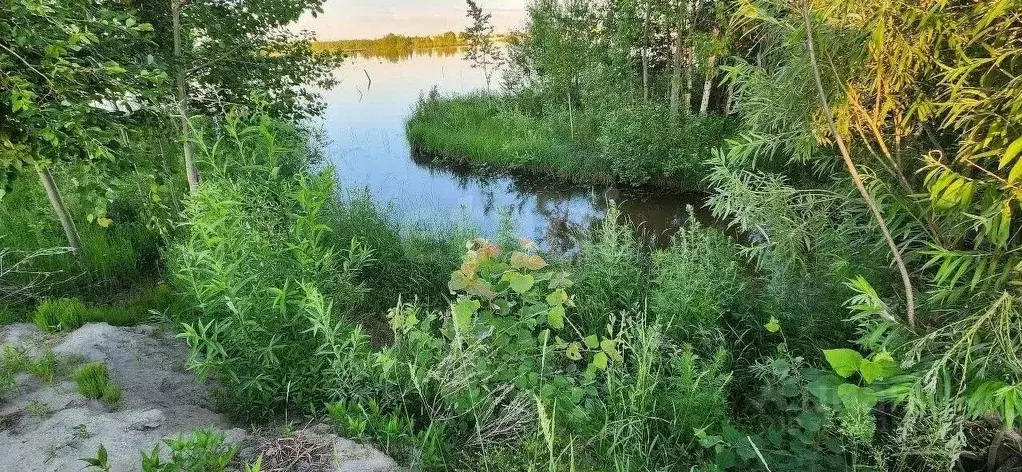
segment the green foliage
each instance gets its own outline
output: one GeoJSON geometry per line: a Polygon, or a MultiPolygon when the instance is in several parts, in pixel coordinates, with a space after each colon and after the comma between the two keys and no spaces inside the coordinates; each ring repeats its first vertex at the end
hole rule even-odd
{"type": "Polygon", "coordinates": [[[604,219],[596,229],[580,237],[578,242],[579,252],[575,267],[579,275],[579,282],[576,287],[578,312],[581,323],[589,332],[598,332],[606,328],[611,316],[619,312],[632,309],[643,300],[649,276],[648,262],[644,249],[637,240],[634,229],[629,222],[624,221],[616,204],[612,202],[604,219]]]}
{"type": "Polygon", "coordinates": [[[277,164],[282,152],[264,120],[256,116],[235,115],[205,149],[216,151],[205,157],[209,171],[200,192],[186,203],[185,220],[186,235],[169,253],[175,281],[198,311],[183,318],[183,337],[193,350],[187,365],[201,376],[215,374],[223,380],[225,406],[238,415],[259,414],[289,405],[319,409],[328,401],[362,398],[372,391],[377,380],[372,370],[369,345],[365,334],[351,322],[364,298],[364,288],[358,277],[373,262],[373,251],[354,238],[339,246],[328,244],[336,178],[330,170],[317,174],[302,172],[292,175],[282,174],[277,164]]]}
{"type": "Polygon", "coordinates": [[[727,315],[733,315],[747,304],[742,299],[750,294],[743,276],[743,263],[738,259],[739,249],[735,243],[718,230],[701,226],[691,218],[689,223],[674,236],[668,248],[656,252],[653,257],[653,273],[649,299],[649,309],[677,339],[703,346],[706,338],[713,338],[713,332],[719,328],[727,315]]]}
{"type": "Polygon", "coordinates": [[[598,130],[595,126],[594,117],[575,116],[574,133],[564,124],[568,123],[564,113],[538,113],[527,99],[514,96],[493,96],[478,94],[453,97],[428,97],[420,101],[407,124],[407,136],[419,159],[439,159],[447,161],[512,170],[552,174],[569,180],[587,182],[608,182],[614,179],[608,166],[598,159],[595,144],[598,130]]]}
{"type": "Polygon", "coordinates": [[[74,372],[73,378],[77,386],[78,392],[83,396],[92,400],[102,400],[110,406],[115,406],[119,401],[121,396],[121,392],[120,388],[110,380],[109,374],[105,363],[98,362],[83,365],[74,372]]]}
{"type": "Polygon", "coordinates": [[[614,336],[581,335],[570,318],[574,304],[567,290],[572,284],[564,272],[550,270],[542,258],[525,247],[508,254],[484,239],[471,240],[461,268],[452,273],[449,285],[459,296],[447,313],[426,313],[412,305],[399,306],[388,314],[395,334],[394,344],[379,356],[387,377],[397,386],[403,398],[414,401],[409,408],[423,412],[432,423],[448,423],[442,428],[450,443],[485,449],[489,445],[515,443],[534,429],[534,400],[557,409],[567,427],[584,424],[588,416],[583,406],[592,393],[596,375],[622,360],[619,342],[614,336]]]}
{"type": "Polygon", "coordinates": [[[670,181],[672,185],[691,190],[702,190],[705,186],[704,181],[709,172],[706,161],[712,149],[722,145],[734,126],[726,117],[687,115],[665,127],[665,117],[669,115],[668,106],[657,103],[641,103],[609,108],[602,114],[604,118],[599,139],[600,151],[604,161],[610,163],[612,170],[619,180],[632,185],[670,181]]]}
{"type": "Polygon", "coordinates": [[[622,335],[625,363],[609,368],[600,395],[604,425],[596,439],[593,450],[605,470],[612,467],[622,470],[672,470],[695,462],[702,455],[696,445],[696,431],[718,426],[728,421],[727,387],[731,377],[727,369],[727,353],[721,349],[708,359],[700,358],[690,346],[680,347],[667,337],[669,323],[647,319],[646,315],[636,315],[625,321],[622,335]]]}
{"type": "Polygon", "coordinates": [[[442,423],[431,425],[424,431],[417,431],[415,421],[406,414],[400,414],[396,412],[385,413],[375,400],[369,400],[364,403],[339,402],[327,404],[327,414],[340,434],[344,437],[370,441],[380,447],[382,451],[404,463],[412,460],[425,465],[432,466],[441,464],[450,445],[444,442],[445,438],[442,429],[442,423]]]}
{"type": "Polygon", "coordinates": [[[141,457],[142,472],[227,472],[238,452],[237,447],[225,443],[226,434],[209,428],[196,430],[187,435],[180,435],[176,438],[165,439],[164,442],[169,450],[169,459],[161,458],[161,445],[157,444],[149,454],[142,452],[141,457]]]}
{"type": "Polygon", "coordinates": [[[33,316],[33,321],[39,329],[51,332],[63,332],[72,331],[82,326],[85,322],[86,306],[78,299],[65,299],[55,300],[44,300],[37,308],[33,316]]]}
{"type": "Polygon", "coordinates": [[[146,33],[152,31],[151,25],[137,22],[122,6],[77,0],[56,2],[51,1],[19,0],[5,4],[5,14],[0,21],[0,37],[8,38],[0,54],[0,128],[0,167],[6,176],[13,171],[31,170],[32,166],[48,167],[58,163],[77,162],[99,165],[118,157],[112,150],[121,136],[119,122],[124,115],[118,106],[96,107],[96,102],[116,104],[129,94],[138,105],[146,98],[145,88],[158,83],[164,75],[159,71],[146,67],[143,60],[124,61],[129,58],[138,59],[146,33]]]}

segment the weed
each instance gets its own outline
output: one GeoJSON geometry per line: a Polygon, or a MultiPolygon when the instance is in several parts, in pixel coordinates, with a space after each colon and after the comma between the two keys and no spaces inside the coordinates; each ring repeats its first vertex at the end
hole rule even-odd
{"type": "Polygon", "coordinates": [[[107,391],[107,388],[110,384],[109,374],[105,364],[101,362],[82,365],[74,373],[73,378],[77,385],[78,392],[86,398],[96,400],[103,398],[107,391]]]}
{"type": "Polygon", "coordinates": [[[26,413],[31,416],[37,418],[43,418],[49,415],[51,412],[50,408],[45,404],[41,402],[37,401],[31,401],[26,407],[26,413]]]}
{"type": "Polygon", "coordinates": [[[33,316],[34,323],[41,330],[52,332],[65,332],[74,330],[82,326],[85,322],[86,307],[80,299],[63,298],[56,300],[45,300],[39,304],[33,316]]]}

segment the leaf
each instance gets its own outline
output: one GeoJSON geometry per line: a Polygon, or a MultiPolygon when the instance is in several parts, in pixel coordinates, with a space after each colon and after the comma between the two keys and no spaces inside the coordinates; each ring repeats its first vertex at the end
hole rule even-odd
{"type": "Polygon", "coordinates": [[[516,271],[511,271],[506,273],[502,276],[502,280],[509,282],[511,288],[515,293],[523,294],[531,290],[535,283],[535,280],[533,276],[529,274],[522,274],[516,271]]]}
{"type": "Polygon", "coordinates": [[[587,348],[591,349],[595,349],[599,347],[599,341],[598,336],[594,335],[589,335],[584,338],[584,342],[587,348]]]}
{"type": "Polygon", "coordinates": [[[569,298],[566,292],[562,289],[558,289],[551,293],[546,296],[546,301],[549,306],[557,306],[565,304],[569,298]]]}
{"type": "Polygon", "coordinates": [[[564,322],[565,310],[563,306],[558,305],[550,308],[547,315],[548,323],[551,328],[558,329],[564,329],[564,322]]]}
{"type": "Polygon", "coordinates": [[[514,252],[511,257],[510,263],[513,268],[532,270],[538,270],[547,266],[547,264],[539,255],[530,255],[520,252],[514,252]]]}
{"type": "Polygon", "coordinates": [[[843,349],[824,350],[826,359],[835,372],[843,378],[847,378],[857,372],[862,359],[862,355],[852,349],[842,348],[843,349]]]}
{"type": "Polygon", "coordinates": [[[999,162],[998,169],[1001,170],[1008,166],[1022,151],[1022,137],[1014,140],[1006,149],[999,162]]]}
{"type": "Polygon", "coordinates": [[[777,318],[772,316],[768,322],[764,326],[767,331],[771,333],[776,333],[780,331],[781,327],[777,318]]]}
{"type": "Polygon", "coordinates": [[[608,363],[609,358],[607,354],[602,352],[598,352],[593,358],[591,365],[601,370],[606,370],[608,363]]]}
{"type": "Polygon", "coordinates": [[[113,221],[109,218],[102,217],[104,218],[98,218],[97,223],[98,225],[103,228],[108,228],[112,225],[113,221]]]}
{"type": "Polygon", "coordinates": [[[848,383],[844,383],[838,387],[837,392],[840,399],[845,407],[851,410],[862,411],[867,411],[873,408],[878,402],[878,397],[876,393],[873,389],[866,387],[860,387],[856,385],[848,383]]]}
{"type": "Polygon", "coordinates": [[[468,294],[477,296],[488,299],[492,299],[496,295],[490,287],[484,282],[480,280],[475,280],[467,286],[465,290],[468,294]]]}
{"type": "Polygon", "coordinates": [[[620,354],[616,348],[616,341],[612,339],[605,339],[600,342],[600,347],[602,351],[615,361],[619,361],[623,360],[620,354]]]}
{"type": "Polygon", "coordinates": [[[448,287],[451,292],[457,292],[462,291],[470,285],[471,279],[464,273],[460,270],[455,270],[457,271],[452,272],[450,280],[448,283],[448,287]]]}
{"type": "Polygon", "coordinates": [[[481,305],[479,301],[471,298],[462,298],[451,307],[456,328],[460,331],[464,332],[468,330],[472,320],[473,315],[477,312],[481,305]]]}
{"type": "Polygon", "coordinates": [[[570,360],[577,361],[582,359],[581,350],[581,346],[576,342],[571,342],[564,351],[566,355],[570,360]]]}

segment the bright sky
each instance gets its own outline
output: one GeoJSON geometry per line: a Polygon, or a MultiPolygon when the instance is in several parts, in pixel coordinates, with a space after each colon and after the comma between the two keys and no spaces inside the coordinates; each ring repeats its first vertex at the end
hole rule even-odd
{"type": "MultiPolygon", "coordinates": [[[[465,16],[466,6],[463,0],[325,0],[324,13],[315,18],[308,16],[298,21],[296,28],[314,31],[320,40],[372,38],[391,33],[410,35],[424,35],[463,30],[468,21],[465,16]]],[[[525,0],[476,0],[486,12],[493,14],[493,22],[497,32],[505,32],[520,26],[525,16],[525,0]]]]}

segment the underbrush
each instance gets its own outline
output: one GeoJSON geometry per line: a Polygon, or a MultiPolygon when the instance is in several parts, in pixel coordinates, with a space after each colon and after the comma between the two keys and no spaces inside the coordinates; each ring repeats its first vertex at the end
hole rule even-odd
{"type": "Polygon", "coordinates": [[[648,184],[691,191],[704,189],[709,169],[705,162],[713,148],[724,144],[724,140],[735,132],[735,125],[731,120],[717,116],[684,116],[672,122],[667,107],[656,104],[602,104],[593,107],[569,110],[546,105],[529,96],[473,94],[442,98],[432,94],[421,99],[407,125],[408,138],[416,152],[428,158],[552,175],[568,180],[586,183],[607,183],[620,182],[631,185],[648,184]]]}

